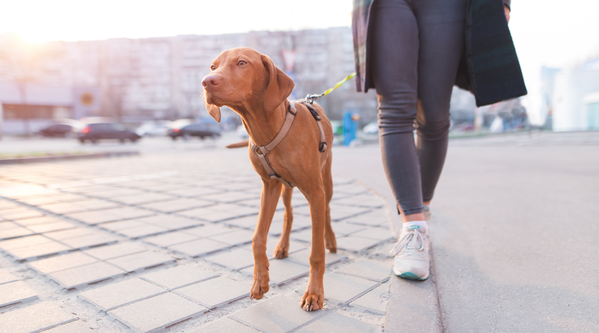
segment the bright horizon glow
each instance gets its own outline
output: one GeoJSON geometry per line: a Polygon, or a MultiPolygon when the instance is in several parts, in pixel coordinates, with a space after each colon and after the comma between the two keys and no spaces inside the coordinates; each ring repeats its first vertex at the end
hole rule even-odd
{"type": "MultiPolygon", "coordinates": [[[[21,0],[4,3],[0,12],[0,33],[11,31],[17,32],[28,42],[99,40],[114,38],[142,38],[184,35],[212,35],[267,30],[296,30],[351,26],[352,0],[308,0],[296,1],[274,0],[258,0],[250,2],[235,0],[175,0],[167,1],[145,0],[111,0],[97,1],[53,0],[21,0]]],[[[542,116],[533,112],[540,106],[540,70],[542,66],[565,67],[599,55],[599,40],[596,36],[599,31],[599,1],[595,0],[513,0],[510,27],[530,95],[524,99],[533,123],[543,121],[542,116]]]]}

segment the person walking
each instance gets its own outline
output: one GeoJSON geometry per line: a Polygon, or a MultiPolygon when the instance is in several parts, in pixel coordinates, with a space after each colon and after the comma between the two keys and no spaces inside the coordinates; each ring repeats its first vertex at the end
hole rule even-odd
{"type": "Polygon", "coordinates": [[[397,202],[398,211],[402,217],[403,225],[398,242],[391,252],[395,255],[393,272],[399,277],[416,280],[426,280],[429,275],[429,236],[430,204],[445,161],[450,123],[449,107],[453,85],[472,91],[478,107],[527,94],[520,67],[507,24],[510,11],[510,0],[421,0],[353,0],[352,27],[356,65],[356,87],[358,92],[367,92],[369,88],[375,88],[377,93],[379,133],[382,159],[387,179],[397,202]],[[415,129],[417,134],[416,143],[413,133],[415,129]]]}

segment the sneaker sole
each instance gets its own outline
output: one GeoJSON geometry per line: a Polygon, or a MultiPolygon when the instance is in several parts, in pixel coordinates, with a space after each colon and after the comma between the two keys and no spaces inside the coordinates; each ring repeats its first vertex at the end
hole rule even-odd
{"type": "Polygon", "coordinates": [[[429,275],[428,275],[425,277],[420,277],[410,272],[402,273],[398,274],[395,272],[394,272],[397,276],[405,279],[412,280],[416,280],[423,281],[427,279],[428,279],[429,275]]]}

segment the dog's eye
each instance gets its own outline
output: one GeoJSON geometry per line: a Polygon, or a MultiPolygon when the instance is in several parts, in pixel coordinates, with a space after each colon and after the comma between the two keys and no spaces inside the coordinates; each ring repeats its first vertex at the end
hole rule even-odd
{"type": "Polygon", "coordinates": [[[216,66],[215,65],[211,65],[210,68],[212,71],[216,70],[216,66]]]}
{"type": "Polygon", "coordinates": [[[239,60],[238,62],[238,66],[243,66],[247,64],[247,62],[243,60],[239,60]]]}

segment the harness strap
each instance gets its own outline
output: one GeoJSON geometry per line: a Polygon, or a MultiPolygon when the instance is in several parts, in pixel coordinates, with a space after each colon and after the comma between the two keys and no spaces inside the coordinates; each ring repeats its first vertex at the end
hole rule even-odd
{"type": "Polygon", "coordinates": [[[288,188],[292,188],[295,186],[284,179],[276,173],[270,164],[266,155],[276,147],[285,137],[290,128],[297,113],[294,103],[289,102],[288,112],[285,119],[284,123],[280,131],[270,143],[264,146],[256,146],[252,140],[250,140],[251,148],[255,153],[258,157],[261,163],[265,170],[268,174],[270,178],[278,180],[282,183],[288,188]]]}
{"type": "Polygon", "coordinates": [[[326,151],[327,147],[327,145],[324,131],[321,122],[321,118],[318,113],[309,103],[305,102],[301,103],[304,104],[308,109],[314,118],[317,122],[318,128],[319,126],[320,138],[319,151],[322,153],[326,151]]]}
{"type": "MultiPolygon", "coordinates": [[[[275,179],[283,183],[285,187],[292,188],[296,186],[279,176],[272,167],[266,155],[276,147],[284,139],[292,124],[297,113],[297,110],[294,102],[289,102],[288,112],[286,115],[283,126],[273,140],[265,146],[256,146],[252,140],[250,140],[250,144],[251,148],[257,156],[265,170],[271,179],[275,179]]],[[[319,152],[326,152],[327,146],[325,135],[321,122],[321,118],[316,110],[307,103],[302,101],[302,104],[306,106],[316,121],[319,128],[320,136],[319,152]]]]}

